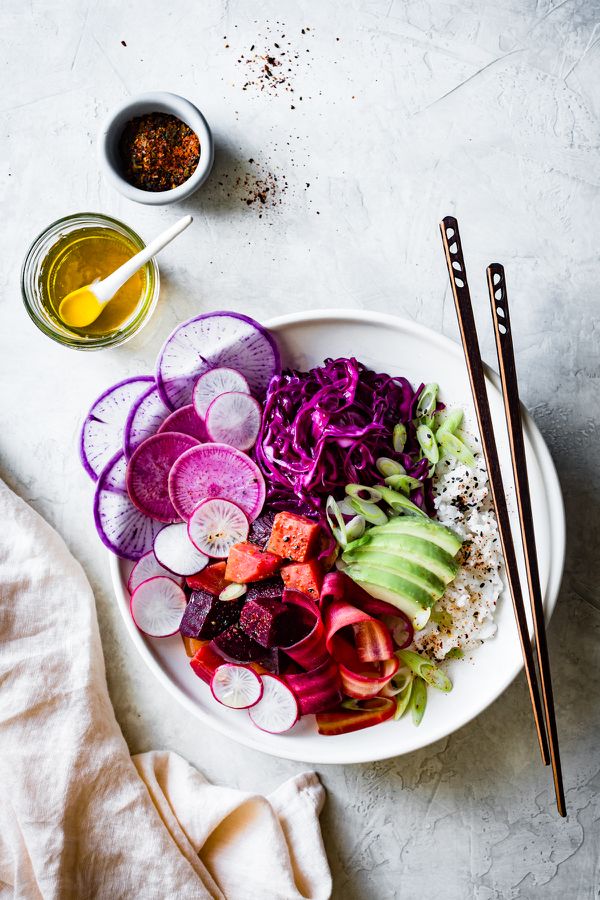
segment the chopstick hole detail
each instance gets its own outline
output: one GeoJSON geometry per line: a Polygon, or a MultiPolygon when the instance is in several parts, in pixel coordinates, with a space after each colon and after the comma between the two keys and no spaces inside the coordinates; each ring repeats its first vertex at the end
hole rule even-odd
{"type": "Polygon", "coordinates": [[[464,286],[464,281],[461,279],[457,277],[454,278],[455,283],[458,287],[463,288],[464,286]]]}
{"type": "Polygon", "coordinates": [[[507,328],[501,322],[500,324],[499,322],[498,327],[500,334],[505,335],[507,332],[507,328]]]}
{"type": "Polygon", "coordinates": [[[498,299],[498,301],[502,299],[502,295],[503,293],[501,288],[499,288],[499,289],[495,291],[494,296],[497,301],[498,299]]]}
{"type": "Polygon", "coordinates": [[[447,238],[451,238],[453,237],[455,233],[453,228],[450,227],[446,229],[446,234],[447,238]]]}
{"type": "Polygon", "coordinates": [[[504,318],[505,316],[504,310],[500,307],[497,307],[496,311],[498,316],[504,318]]]}
{"type": "Polygon", "coordinates": [[[462,267],[460,263],[461,262],[455,261],[452,262],[452,267],[457,271],[462,271],[462,267]]]}
{"type": "Polygon", "coordinates": [[[495,285],[499,284],[501,279],[499,274],[497,273],[493,275],[493,284],[495,285]]]}
{"type": "Polygon", "coordinates": [[[449,250],[451,254],[456,254],[458,250],[458,246],[456,241],[449,246],[449,250]]]}

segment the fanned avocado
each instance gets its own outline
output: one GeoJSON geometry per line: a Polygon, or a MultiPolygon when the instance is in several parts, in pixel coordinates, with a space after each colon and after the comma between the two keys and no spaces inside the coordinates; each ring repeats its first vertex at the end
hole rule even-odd
{"type": "Polygon", "coordinates": [[[422,629],[430,618],[431,610],[429,605],[422,604],[416,600],[411,589],[415,589],[415,586],[391,572],[371,566],[352,565],[343,571],[372,596],[393,605],[407,615],[413,624],[415,629],[422,629]]]}
{"type": "Polygon", "coordinates": [[[365,536],[373,537],[378,534],[406,534],[421,538],[437,545],[452,556],[458,552],[462,545],[461,539],[450,529],[432,520],[428,519],[406,516],[401,516],[389,520],[385,525],[377,526],[370,529],[365,536]]]}
{"type": "Polygon", "coordinates": [[[450,554],[436,544],[422,538],[411,535],[395,533],[379,533],[370,538],[372,528],[360,539],[349,545],[343,555],[343,561],[350,562],[358,551],[367,549],[396,556],[418,564],[429,570],[446,584],[453,580],[458,571],[458,565],[450,554]]]}
{"type": "Polygon", "coordinates": [[[367,546],[356,550],[346,559],[354,564],[361,566],[373,566],[378,569],[388,570],[410,581],[430,595],[434,602],[443,596],[445,589],[445,582],[425,566],[407,559],[392,552],[381,551],[374,547],[367,546]]]}

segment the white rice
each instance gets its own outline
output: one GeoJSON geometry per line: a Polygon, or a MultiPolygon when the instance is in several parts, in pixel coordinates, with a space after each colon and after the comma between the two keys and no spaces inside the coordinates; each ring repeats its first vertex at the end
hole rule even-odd
{"type": "Polygon", "coordinates": [[[436,608],[450,614],[452,620],[450,625],[431,623],[415,635],[415,647],[431,657],[442,660],[452,649],[466,654],[494,635],[496,631],[494,615],[502,587],[500,575],[502,559],[496,519],[491,500],[484,461],[477,455],[475,468],[470,469],[454,460],[443,460],[438,465],[434,482],[435,503],[438,521],[454,530],[465,541],[458,557],[461,567],[456,578],[449,586],[436,608]]]}

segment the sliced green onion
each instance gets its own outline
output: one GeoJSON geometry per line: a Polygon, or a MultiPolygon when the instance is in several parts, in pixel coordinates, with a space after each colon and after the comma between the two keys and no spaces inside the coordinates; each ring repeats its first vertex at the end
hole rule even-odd
{"type": "Polygon", "coordinates": [[[412,682],[414,676],[412,671],[407,666],[402,666],[394,676],[390,680],[386,686],[385,691],[386,695],[396,695],[404,691],[408,684],[412,682]]]}
{"type": "Polygon", "coordinates": [[[430,383],[425,385],[418,399],[416,411],[416,418],[433,418],[436,409],[439,386],[435,383],[430,383]]]}
{"type": "Polygon", "coordinates": [[[449,692],[452,688],[452,683],[442,670],[437,667],[431,660],[411,650],[399,650],[396,654],[400,660],[414,672],[416,676],[421,677],[427,684],[444,692],[449,692]]]}
{"type": "Polygon", "coordinates": [[[346,538],[348,543],[359,538],[364,534],[366,523],[365,518],[361,515],[356,515],[346,526],[346,538]]]}
{"type": "Polygon", "coordinates": [[[396,475],[390,475],[384,479],[386,485],[394,490],[402,493],[406,496],[409,496],[411,490],[413,490],[421,486],[421,482],[414,478],[405,474],[400,474],[396,475]]]}
{"type": "Polygon", "coordinates": [[[396,710],[394,715],[394,719],[397,720],[401,718],[407,710],[409,706],[411,698],[414,681],[414,677],[411,672],[411,676],[402,691],[396,695],[396,710]]]}
{"type": "Polygon", "coordinates": [[[454,434],[461,424],[463,417],[463,413],[461,409],[457,409],[444,415],[439,424],[436,433],[436,438],[439,440],[442,434],[446,433],[450,433],[454,434]]]}
{"type": "Polygon", "coordinates": [[[404,495],[395,491],[390,488],[383,485],[378,485],[378,490],[382,495],[382,499],[391,507],[394,512],[402,512],[406,511],[412,514],[427,517],[425,512],[404,495]]]}
{"type": "Polygon", "coordinates": [[[425,457],[434,465],[439,461],[439,451],[438,444],[431,428],[425,425],[418,425],[416,433],[417,439],[425,457]]]}
{"type": "Polygon", "coordinates": [[[344,516],[351,517],[355,515],[355,511],[353,509],[350,505],[346,497],[342,498],[344,499],[337,501],[338,508],[340,513],[344,516]]]}
{"type": "Polygon", "coordinates": [[[333,535],[338,544],[345,548],[347,541],[347,535],[345,522],[337,502],[331,495],[327,498],[325,510],[327,521],[333,535]]]}
{"type": "Polygon", "coordinates": [[[407,431],[406,427],[403,423],[399,423],[394,427],[392,440],[394,452],[401,453],[404,449],[407,438],[407,431]]]}
{"type": "Polygon", "coordinates": [[[445,659],[462,659],[464,656],[464,652],[457,647],[450,649],[446,655],[445,659]]]}
{"type": "Polygon", "coordinates": [[[451,628],[453,621],[451,614],[446,610],[437,610],[433,609],[431,615],[430,620],[444,628],[448,629],[451,628]]]}
{"type": "Polygon", "coordinates": [[[232,601],[238,599],[246,593],[247,589],[247,585],[233,582],[228,585],[219,593],[219,601],[232,601]]]}
{"type": "Polygon", "coordinates": [[[418,726],[422,720],[427,704],[427,687],[422,678],[416,677],[413,683],[410,700],[410,706],[414,725],[418,726]]]}
{"type": "Polygon", "coordinates": [[[455,458],[469,467],[473,467],[475,463],[475,459],[473,454],[469,447],[459,439],[456,435],[446,432],[441,435],[439,442],[440,446],[447,455],[455,458]]]}
{"type": "Polygon", "coordinates": [[[405,468],[398,462],[387,457],[379,457],[376,461],[376,466],[381,475],[385,478],[392,476],[405,475],[405,468]]]}
{"type": "Polygon", "coordinates": [[[349,503],[354,512],[363,517],[368,522],[374,525],[383,525],[389,520],[384,511],[374,503],[351,497],[349,503]]]}
{"type": "Polygon", "coordinates": [[[352,498],[362,500],[367,502],[376,503],[380,502],[382,498],[380,492],[376,489],[358,484],[347,484],[345,490],[347,495],[352,498]]]}

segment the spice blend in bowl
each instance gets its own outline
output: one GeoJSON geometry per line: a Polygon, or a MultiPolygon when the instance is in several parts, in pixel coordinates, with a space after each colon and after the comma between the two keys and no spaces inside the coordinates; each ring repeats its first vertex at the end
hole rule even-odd
{"type": "Polygon", "coordinates": [[[196,169],[200,158],[200,142],[197,134],[184,122],[174,115],[162,113],[150,113],[130,120],[124,128],[119,144],[119,151],[123,166],[123,174],[127,181],[135,187],[153,192],[169,190],[179,186],[189,179],[196,169]]]}

